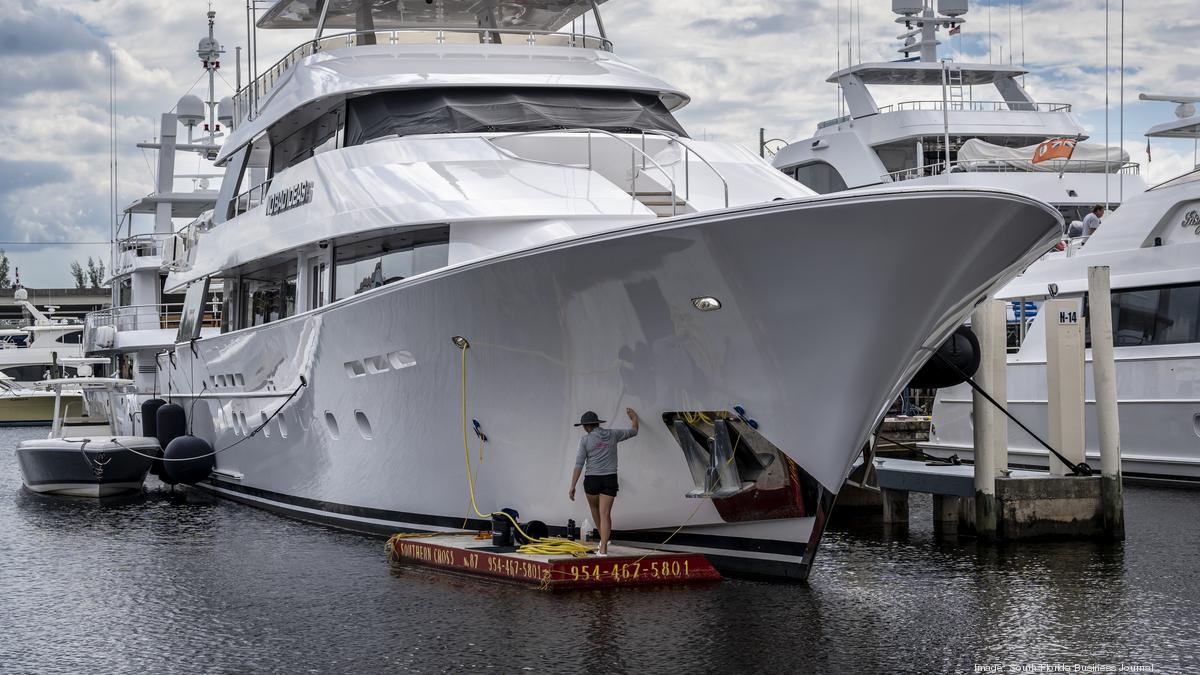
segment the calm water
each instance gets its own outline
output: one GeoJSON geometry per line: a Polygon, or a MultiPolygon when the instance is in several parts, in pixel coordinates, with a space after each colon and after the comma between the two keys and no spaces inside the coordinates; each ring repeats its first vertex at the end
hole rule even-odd
{"type": "Polygon", "coordinates": [[[905,535],[872,530],[829,533],[809,586],[730,581],[706,588],[592,591],[552,595],[414,570],[392,571],[385,560],[382,539],[337,532],[201,495],[173,501],[157,482],[145,498],[118,506],[43,497],[23,492],[11,447],[45,430],[0,429],[0,672],[432,672],[473,670],[575,672],[935,672],[971,670],[975,664],[1154,665],[1157,673],[1200,670],[1200,587],[1196,559],[1200,537],[1200,492],[1129,488],[1127,494],[1128,542],[1123,546],[1064,544],[994,548],[942,543],[932,535],[927,501],[914,501],[913,526],[905,535]]]}

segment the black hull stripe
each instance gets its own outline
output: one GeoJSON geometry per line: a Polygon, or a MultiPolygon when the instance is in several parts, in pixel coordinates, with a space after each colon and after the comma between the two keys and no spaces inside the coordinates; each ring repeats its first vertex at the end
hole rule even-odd
{"type": "Polygon", "coordinates": [[[118,478],[102,480],[55,480],[23,481],[27,486],[55,485],[97,485],[124,484],[138,482],[139,478],[135,476],[124,478],[118,478]]]}
{"type": "MultiPolygon", "coordinates": [[[[463,518],[403,512],[342,504],[294,496],[218,480],[210,479],[209,484],[217,488],[275,502],[338,515],[457,529],[486,530],[491,528],[490,522],[478,519],[467,519],[465,527],[463,518]]],[[[804,557],[807,547],[805,543],[716,535],[707,535],[679,532],[670,542],[682,546],[804,557]]],[[[670,533],[654,531],[618,531],[613,532],[612,538],[616,540],[657,545],[670,533]]],[[[353,528],[374,533],[392,533],[397,529],[391,526],[357,522],[353,522],[353,528]]],[[[299,513],[299,518],[323,522],[329,521],[312,514],[299,513]]],[[[565,528],[561,526],[549,526],[551,534],[565,535],[565,528]]],[[[346,527],[347,520],[334,519],[339,527],[346,527]]],[[[260,502],[243,502],[263,507],[260,502]]],[[[794,571],[784,576],[798,577],[794,571]]],[[[795,563],[778,563],[790,567],[795,563]]],[[[298,514],[294,511],[285,510],[289,514],[298,514]]],[[[757,560],[765,564],[773,561],[757,560]]],[[[782,576],[773,573],[768,576],[782,576]]]]}

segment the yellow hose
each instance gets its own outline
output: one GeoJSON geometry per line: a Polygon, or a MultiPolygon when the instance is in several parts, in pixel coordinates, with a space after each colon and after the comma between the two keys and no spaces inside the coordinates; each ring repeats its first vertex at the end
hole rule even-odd
{"type": "MultiPolygon", "coordinates": [[[[511,515],[503,511],[484,514],[478,509],[475,496],[475,487],[469,452],[467,402],[467,368],[466,355],[469,345],[465,345],[461,348],[461,403],[463,443],[469,485],[471,506],[478,517],[488,520],[496,516],[502,516],[510,521],[518,533],[529,542],[517,549],[518,553],[541,555],[565,555],[582,556],[591,553],[593,549],[576,541],[560,538],[534,538],[528,535],[511,515]]],[[[480,452],[482,457],[482,446],[480,452]]]]}

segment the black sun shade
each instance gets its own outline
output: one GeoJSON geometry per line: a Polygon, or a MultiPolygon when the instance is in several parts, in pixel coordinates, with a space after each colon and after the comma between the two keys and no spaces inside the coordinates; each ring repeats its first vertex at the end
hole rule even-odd
{"type": "Polygon", "coordinates": [[[357,145],[383,136],[452,133],[537,131],[570,128],[593,128],[612,132],[667,131],[686,137],[686,133],[656,95],[617,90],[581,89],[525,89],[461,88],[457,89],[412,90],[379,93],[348,100],[346,145],[357,145]]]}

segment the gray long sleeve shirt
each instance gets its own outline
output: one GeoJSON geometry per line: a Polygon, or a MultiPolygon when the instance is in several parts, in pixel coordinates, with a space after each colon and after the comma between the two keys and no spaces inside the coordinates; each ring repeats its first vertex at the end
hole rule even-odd
{"type": "Polygon", "coordinates": [[[637,435],[637,429],[614,429],[596,428],[581,438],[575,464],[575,469],[582,469],[586,465],[585,475],[590,476],[616,474],[618,469],[617,444],[637,435]]]}

